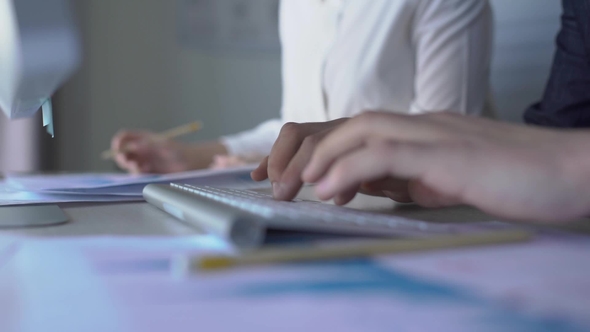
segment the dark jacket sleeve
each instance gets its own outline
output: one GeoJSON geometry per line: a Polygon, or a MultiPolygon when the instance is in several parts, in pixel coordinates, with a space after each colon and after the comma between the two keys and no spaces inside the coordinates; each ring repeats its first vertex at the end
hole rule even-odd
{"type": "Polygon", "coordinates": [[[562,0],[563,12],[561,19],[561,28],[556,40],[557,48],[554,58],[549,81],[546,87],[543,98],[540,102],[530,107],[525,113],[524,118],[527,123],[545,126],[558,127],[590,127],[590,0],[562,0]]]}

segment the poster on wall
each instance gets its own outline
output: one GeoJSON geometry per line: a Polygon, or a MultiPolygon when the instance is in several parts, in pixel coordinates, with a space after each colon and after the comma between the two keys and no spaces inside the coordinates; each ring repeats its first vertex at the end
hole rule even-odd
{"type": "Polygon", "coordinates": [[[279,53],[280,49],[278,22],[279,0],[178,0],[178,7],[179,37],[182,45],[187,48],[192,48],[205,51],[234,53],[245,52],[262,52],[279,53]]]}

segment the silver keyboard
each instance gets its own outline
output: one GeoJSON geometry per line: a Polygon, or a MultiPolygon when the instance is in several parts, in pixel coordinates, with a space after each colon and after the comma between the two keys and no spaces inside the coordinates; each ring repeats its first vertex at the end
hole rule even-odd
{"type": "Polygon", "coordinates": [[[385,235],[389,234],[418,236],[423,235],[431,235],[435,233],[455,233],[463,231],[464,225],[456,224],[441,224],[412,220],[392,215],[362,211],[328,204],[297,199],[291,202],[277,201],[269,194],[243,189],[231,189],[203,186],[195,186],[183,184],[171,184],[172,187],[206,198],[261,217],[269,227],[276,226],[280,228],[289,224],[306,229],[345,230],[364,233],[385,235]]]}

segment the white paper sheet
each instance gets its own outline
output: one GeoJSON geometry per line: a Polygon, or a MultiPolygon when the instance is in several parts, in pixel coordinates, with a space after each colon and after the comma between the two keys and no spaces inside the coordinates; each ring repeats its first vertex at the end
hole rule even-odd
{"type": "Polygon", "coordinates": [[[91,189],[112,188],[123,186],[136,185],[144,185],[150,183],[160,183],[218,177],[221,178],[227,177],[234,179],[238,176],[249,175],[249,172],[253,170],[254,165],[217,170],[200,170],[167,174],[133,175],[114,173],[63,174],[59,175],[31,175],[7,174],[5,182],[10,187],[22,190],[40,192],[47,191],[51,192],[74,189],[91,190],[91,189]]]}
{"type": "Polygon", "coordinates": [[[548,322],[562,322],[575,320],[583,322],[590,331],[590,241],[589,237],[545,236],[533,243],[432,253],[427,255],[408,255],[404,257],[395,257],[384,259],[383,263],[419,276],[471,289],[475,294],[498,301],[515,311],[523,312],[529,315],[548,317],[548,322]]]}
{"type": "Polygon", "coordinates": [[[131,175],[112,173],[98,174],[100,173],[49,175],[30,175],[8,174],[3,182],[0,182],[0,206],[30,204],[78,202],[120,202],[139,201],[143,200],[142,191],[146,184],[153,183],[165,183],[176,182],[197,185],[209,185],[236,188],[252,188],[269,187],[268,181],[259,183],[252,181],[249,174],[255,166],[246,166],[221,170],[202,170],[162,175],[131,175]]]}
{"type": "Polygon", "coordinates": [[[33,204],[71,203],[91,202],[95,202],[99,203],[104,202],[127,202],[140,201],[142,200],[141,196],[130,196],[108,195],[90,195],[68,194],[60,194],[40,193],[24,191],[9,191],[0,189],[0,206],[28,205],[33,204]]]}
{"type": "Polygon", "coordinates": [[[108,246],[108,241],[93,245],[70,242],[33,244],[20,252],[11,269],[0,270],[0,277],[17,284],[21,322],[28,332],[50,330],[77,331],[96,326],[116,331],[292,331],[587,331],[590,327],[587,313],[588,285],[590,278],[587,260],[590,243],[586,239],[575,245],[570,239],[550,239],[529,244],[384,257],[378,259],[275,266],[230,270],[224,272],[196,274],[182,281],[171,276],[167,258],[180,252],[192,252],[197,255],[200,250],[220,250],[210,247],[175,245],[171,241],[165,246],[146,240],[135,239],[132,247],[125,248],[125,244],[108,246]],[[498,295],[515,288],[524,300],[517,306],[498,295]],[[18,278],[6,278],[12,271],[18,278]],[[572,284],[572,275],[578,281],[572,284]]]}

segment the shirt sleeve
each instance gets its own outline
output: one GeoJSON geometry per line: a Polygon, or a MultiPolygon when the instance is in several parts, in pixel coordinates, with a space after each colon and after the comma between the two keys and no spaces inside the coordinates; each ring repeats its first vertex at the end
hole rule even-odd
{"type": "Polygon", "coordinates": [[[549,80],[542,99],[539,103],[533,105],[525,112],[524,119],[527,123],[538,125],[554,127],[590,127],[590,1],[563,1],[563,14],[561,18],[561,28],[556,40],[557,48],[554,58],[549,80]]]}
{"type": "Polygon", "coordinates": [[[233,155],[242,157],[265,156],[269,154],[273,145],[279,134],[282,127],[283,123],[280,119],[272,119],[261,124],[253,129],[232,135],[222,137],[220,141],[225,146],[228,151],[229,155],[233,155]]]}
{"type": "Polygon", "coordinates": [[[410,110],[411,114],[439,111],[452,111],[467,114],[483,114],[489,90],[489,76],[493,36],[493,21],[491,9],[487,0],[423,0],[418,4],[412,37],[416,52],[416,64],[415,95],[410,110]]]}

